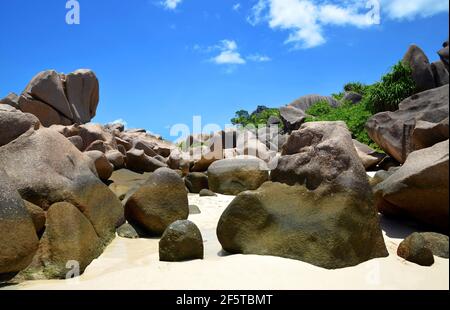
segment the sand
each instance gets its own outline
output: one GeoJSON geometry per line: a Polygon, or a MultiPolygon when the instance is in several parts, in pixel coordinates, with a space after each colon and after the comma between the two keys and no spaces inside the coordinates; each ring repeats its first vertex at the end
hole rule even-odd
{"type": "Polygon", "coordinates": [[[139,239],[133,240],[117,237],[100,257],[92,262],[81,277],[68,280],[27,281],[17,285],[7,286],[2,289],[76,290],[81,289],[95,290],[100,289],[136,289],[140,290],[157,289],[227,289],[231,290],[238,289],[291,289],[295,290],[302,289],[312,290],[321,289],[435,289],[449,290],[449,261],[435,256],[435,264],[431,267],[423,267],[407,262],[396,255],[396,250],[399,243],[414,230],[405,224],[382,219],[382,229],[389,252],[389,257],[369,261],[354,267],[335,270],[326,270],[309,264],[294,260],[268,256],[246,255],[233,255],[225,256],[217,239],[215,231],[219,217],[234,196],[205,197],[189,194],[189,201],[200,208],[202,214],[192,215],[188,218],[197,224],[202,232],[205,244],[205,259],[178,263],[159,262],[158,251],[158,239],[139,239]]]}

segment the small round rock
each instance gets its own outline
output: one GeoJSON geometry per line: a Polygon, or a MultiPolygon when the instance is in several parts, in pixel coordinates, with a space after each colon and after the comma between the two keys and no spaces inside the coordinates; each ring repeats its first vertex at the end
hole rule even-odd
{"type": "Polygon", "coordinates": [[[123,238],[136,239],[140,238],[139,237],[139,234],[138,234],[133,226],[128,223],[124,223],[126,224],[121,225],[116,231],[119,236],[123,238]]]}
{"type": "Polygon", "coordinates": [[[406,260],[422,266],[430,266],[434,264],[434,259],[433,254],[428,245],[425,239],[421,234],[417,233],[413,233],[401,242],[397,250],[397,255],[405,259],[406,260]]]}
{"type": "Polygon", "coordinates": [[[179,220],[169,225],[169,226],[164,232],[159,242],[159,251],[160,261],[175,262],[198,259],[203,259],[204,255],[203,239],[200,231],[194,223],[188,220],[179,220]]]}
{"type": "Polygon", "coordinates": [[[216,194],[212,191],[208,189],[203,189],[199,192],[199,196],[202,197],[213,197],[218,195],[216,194]]]}

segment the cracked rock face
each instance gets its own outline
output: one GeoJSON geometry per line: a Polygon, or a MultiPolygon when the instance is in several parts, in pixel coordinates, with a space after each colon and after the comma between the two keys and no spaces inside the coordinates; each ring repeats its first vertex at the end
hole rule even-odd
{"type": "Polygon", "coordinates": [[[421,148],[431,146],[436,143],[443,141],[449,138],[448,124],[449,102],[449,84],[441,87],[432,89],[412,96],[401,102],[397,111],[393,112],[385,112],[379,113],[370,118],[366,125],[369,136],[387,153],[401,163],[404,163],[408,155],[412,152],[421,148]]]}
{"type": "Polygon", "coordinates": [[[0,261],[0,281],[10,278],[30,264],[38,246],[38,238],[32,220],[25,207],[24,203],[4,170],[0,167],[0,246],[1,250],[0,261]]]}
{"type": "Polygon", "coordinates": [[[282,156],[279,158],[277,167],[271,173],[271,181],[293,185],[297,184],[304,185],[310,190],[314,190],[323,185],[322,189],[328,188],[329,191],[333,192],[350,190],[358,193],[364,197],[370,197],[370,187],[368,184],[365,170],[355,148],[351,135],[344,122],[311,122],[303,125],[299,130],[292,133],[283,147],[282,156]]]}
{"type": "Polygon", "coordinates": [[[231,203],[222,215],[217,228],[217,234],[224,250],[233,253],[272,255],[301,260],[322,267],[330,269],[352,266],[373,258],[387,255],[371,190],[364,167],[356,152],[350,133],[343,122],[319,122],[304,124],[299,130],[292,133],[285,145],[277,167],[271,174],[271,182],[266,182],[256,190],[240,193],[231,203]]]}
{"type": "Polygon", "coordinates": [[[449,141],[447,140],[431,147],[416,151],[410,154],[404,165],[394,171],[390,171],[383,180],[374,187],[375,198],[375,202],[380,212],[388,215],[406,217],[412,218],[419,222],[429,225],[434,228],[447,233],[449,226],[449,194],[448,190],[449,184],[449,141]]]}
{"type": "MultiPolygon", "coordinates": [[[[115,229],[123,220],[123,208],[120,202],[107,186],[100,181],[96,175],[93,161],[86,155],[82,153],[66,138],[54,130],[45,128],[41,128],[35,131],[30,130],[20,136],[11,143],[0,147],[0,164],[9,176],[11,186],[16,189],[23,198],[47,212],[47,220],[43,236],[48,236],[48,242],[41,238],[38,251],[33,260],[32,266],[24,274],[25,278],[45,278],[61,277],[65,276],[64,260],[71,258],[80,262],[80,271],[92,261],[110,241],[114,237],[115,229]],[[58,202],[67,202],[70,206],[59,206],[58,202]]],[[[31,226],[35,229],[30,219],[31,226]]]]}
{"type": "Polygon", "coordinates": [[[66,75],[58,73],[54,70],[50,70],[41,72],[34,77],[27,86],[19,98],[18,103],[20,110],[33,114],[38,117],[42,124],[47,127],[56,124],[68,125],[76,123],[81,124],[89,122],[95,115],[99,99],[99,84],[94,72],[86,69],[81,69],[66,75]]]}

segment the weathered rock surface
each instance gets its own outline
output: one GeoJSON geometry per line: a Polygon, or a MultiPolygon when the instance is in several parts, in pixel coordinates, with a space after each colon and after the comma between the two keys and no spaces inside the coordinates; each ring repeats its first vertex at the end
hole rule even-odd
{"type": "Polygon", "coordinates": [[[121,169],[114,171],[112,175],[109,180],[113,182],[109,186],[110,190],[122,201],[127,195],[131,196],[131,194],[139,188],[148,178],[150,174],[149,173],[139,174],[127,169],[121,169]]]}
{"type": "Polygon", "coordinates": [[[127,161],[127,168],[133,171],[142,173],[143,172],[152,172],[158,169],[163,167],[167,167],[166,164],[156,159],[145,154],[144,150],[133,149],[128,151],[126,155],[127,161]]]}
{"type": "Polygon", "coordinates": [[[430,266],[434,264],[434,259],[433,254],[431,250],[428,246],[425,238],[418,233],[414,233],[401,242],[397,250],[397,255],[403,258],[408,261],[415,263],[422,266],[430,266]]]}
{"type": "Polygon", "coordinates": [[[449,193],[448,189],[449,185],[449,140],[437,144],[432,147],[413,152],[408,157],[404,165],[383,181],[374,187],[375,198],[376,204],[380,212],[394,216],[405,216],[410,217],[424,224],[430,225],[436,229],[448,232],[449,224],[449,193]]]}
{"type": "Polygon", "coordinates": [[[304,111],[289,105],[284,107],[280,107],[280,116],[284,126],[284,128],[286,132],[290,132],[298,129],[304,122],[306,118],[306,115],[304,111]]]}
{"type": "Polygon", "coordinates": [[[214,192],[224,194],[235,195],[243,191],[257,189],[262,184],[268,180],[268,171],[267,164],[260,159],[253,157],[236,157],[238,158],[220,160],[213,163],[208,169],[209,188],[214,192]]]}
{"type": "MultiPolygon", "coordinates": [[[[88,218],[76,207],[69,203],[62,202],[53,204],[47,211],[47,217],[46,228],[39,245],[39,249],[31,264],[24,273],[28,279],[52,278],[59,278],[63,279],[67,277],[73,267],[77,268],[81,274],[85,269],[94,259],[100,255],[104,245],[102,239],[98,237],[97,233],[88,218]]],[[[80,274],[74,274],[75,277],[80,274]]]]}
{"type": "Polygon", "coordinates": [[[19,105],[18,100],[19,102],[19,97],[14,93],[9,93],[5,98],[1,99],[0,100],[0,107],[1,109],[2,105],[9,105],[10,107],[14,107],[15,109],[19,109],[19,105]]]}
{"type": "Polygon", "coordinates": [[[405,64],[410,66],[412,70],[412,77],[415,82],[417,91],[418,92],[426,91],[435,87],[435,83],[433,74],[431,66],[428,58],[425,54],[421,48],[415,45],[411,45],[406,53],[403,58],[402,62],[405,64]]]}
{"type": "Polygon", "coordinates": [[[288,105],[304,111],[308,110],[311,107],[316,104],[316,103],[325,101],[326,102],[332,107],[338,107],[341,103],[332,97],[331,96],[313,95],[305,95],[307,96],[303,96],[288,105]]]}
{"type": "Polygon", "coordinates": [[[447,41],[443,43],[443,47],[438,52],[438,54],[441,59],[441,60],[445,65],[448,71],[450,71],[449,66],[449,48],[448,39],[447,41]]]}
{"type": "Polygon", "coordinates": [[[377,213],[370,201],[348,192],[341,192],[330,195],[323,195],[321,190],[311,191],[300,185],[293,186],[277,183],[267,182],[255,191],[247,191],[240,194],[235,198],[221,216],[217,229],[217,235],[224,250],[233,253],[271,255],[300,260],[329,269],[346,267],[356,265],[372,258],[388,256],[379,224],[377,213]]]}
{"type": "Polygon", "coordinates": [[[5,169],[9,176],[12,184],[19,192],[22,198],[33,203],[46,210],[54,203],[64,201],[69,202],[79,208],[92,224],[97,234],[105,241],[113,237],[116,225],[123,219],[123,209],[119,201],[115,196],[97,177],[94,173],[95,169],[91,160],[77,149],[62,135],[51,129],[42,128],[36,131],[29,131],[18,138],[12,143],[0,147],[0,165],[5,169]]]}
{"type": "Polygon", "coordinates": [[[95,75],[91,70],[81,69],[67,75],[60,74],[53,70],[43,71],[36,75],[29,83],[20,97],[19,102],[19,108],[23,111],[36,115],[44,126],[49,126],[55,124],[69,125],[75,123],[87,123],[94,117],[99,99],[99,90],[98,81],[95,75]]]}
{"type": "Polygon", "coordinates": [[[0,167],[0,246],[1,250],[0,255],[0,281],[7,280],[12,277],[18,272],[25,268],[30,264],[35,253],[38,247],[38,238],[31,218],[24,204],[15,187],[4,170],[0,167]]]}
{"type": "Polygon", "coordinates": [[[93,151],[95,150],[91,151],[88,151],[84,153],[86,155],[91,158],[95,166],[96,170],[97,173],[100,179],[104,180],[108,180],[112,174],[114,170],[114,166],[109,162],[104,153],[103,153],[99,151],[93,151]]]}
{"type": "Polygon", "coordinates": [[[216,194],[212,191],[208,189],[202,189],[199,194],[200,197],[210,197],[217,196],[217,194],[216,194]]]}
{"type": "Polygon", "coordinates": [[[9,106],[8,107],[4,107],[0,105],[0,146],[7,144],[15,139],[30,129],[38,129],[40,125],[39,120],[33,115],[26,113],[24,113],[9,106]]]}
{"type": "Polygon", "coordinates": [[[304,184],[309,190],[314,190],[323,185],[322,189],[334,193],[342,191],[352,191],[358,193],[363,201],[368,201],[372,197],[365,170],[359,158],[349,131],[344,122],[312,122],[303,124],[299,131],[293,131],[283,148],[282,155],[278,160],[278,165],[271,173],[271,181],[285,183],[289,185],[304,184]]]}
{"type": "Polygon", "coordinates": [[[449,259],[449,236],[433,232],[424,232],[422,233],[418,233],[425,239],[426,245],[431,251],[432,251],[433,255],[443,258],[449,259]]]}
{"type": "Polygon", "coordinates": [[[138,233],[133,226],[128,223],[124,223],[126,224],[121,225],[116,231],[118,235],[119,236],[123,238],[133,239],[137,239],[139,238],[139,234],[138,233]]]}
{"type": "Polygon", "coordinates": [[[442,61],[436,61],[431,64],[431,67],[433,74],[435,82],[435,86],[438,87],[448,84],[449,84],[449,73],[445,65],[442,61]]]}
{"type": "Polygon", "coordinates": [[[354,139],[353,142],[359,158],[361,159],[362,163],[366,170],[369,170],[374,167],[382,161],[386,156],[387,155],[379,153],[368,146],[354,139]]]}
{"type": "Polygon", "coordinates": [[[338,107],[341,103],[333,98],[329,96],[313,95],[307,95],[300,98],[291,103],[284,107],[280,107],[280,113],[281,119],[284,125],[284,130],[289,133],[300,128],[300,127],[304,122],[306,118],[306,111],[311,107],[317,103],[322,102],[326,102],[332,107],[338,107]]]}
{"type": "Polygon", "coordinates": [[[42,233],[45,227],[46,219],[46,214],[44,210],[37,206],[25,200],[24,203],[26,209],[27,209],[28,213],[30,216],[34,225],[35,229],[38,234],[42,233]]]}
{"type": "Polygon", "coordinates": [[[449,138],[449,117],[437,123],[434,123],[420,120],[416,122],[411,138],[411,143],[414,150],[418,150],[433,146],[437,143],[444,141],[449,138]]]}
{"type": "Polygon", "coordinates": [[[195,224],[187,220],[180,220],[173,223],[168,226],[159,242],[159,253],[160,261],[176,262],[188,260],[203,259],[203,240],[199,229],[195,224]]]}
{"type": "MultiPolygon", "coordinates": [[[[418,149],[412,142],[412,136],[418,121],[424,121],[430,123],[437,124],[448,118],[449,110],[449,84],[441,87],[433,89],[411,96],[400,103],[399,110],[392,112],[383,112],[375,115],[366,123],[366,128],[370,137],[387,153],[401,163],[405,161],[409,153],[418,149]]],[[[437,133],[430,136],[431,142],[426,144],[428,145],[448,139],[449,136],[448,129],[443,132],[439,128],[437,133]],[[437,136],[442,136],[442,140],[436,141],[437,136]]]]}
{"type": "Polygon", "coordinates": [[[187,219],[189,213],[187,193],[182,178],[175,172],[167,168],[160,168],[150,175],[147,181],[135,192],[131,196],[127,201],[125,207],[125,215],[127,220],[132,224],[136,224],[145,229],[148,233],[156,235],[161,235],[170,224],[177,220],[187,219]]]}
{"type": "Polygon", "coordinates": [[[201,214],[201,211],[197,205],[189,205],[189,213],[190,215],[201,214]]]}
{"type": "Polygon", "coordinates": [[[363,96],[360,94],[355,92],[349,91],[350,92],[345,92],[345,93],[342,99],[342,102],[349,102],[353,104],[357,104],[358,103],[362,100],[363,96]]]}
{"type": "Polygon", "coordinates": [[[190,172],[185,178],[185,182],[187,187],[191,193],[199,193],[203,189],[208,189],[208,177],[205,173],[197,172],[190,172]]]}

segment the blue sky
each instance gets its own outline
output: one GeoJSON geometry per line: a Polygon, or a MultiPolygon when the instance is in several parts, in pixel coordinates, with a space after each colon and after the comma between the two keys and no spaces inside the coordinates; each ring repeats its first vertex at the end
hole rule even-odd
{"type": "Polygon", "coordinates": [[[178,123],[192,124],[192,115],[201,115],[204,123],[228,124],[237,109],[253,110],[258,104],[277,107],[288,103],[302,95],[316,93],[325,95],[338,91],[348,81],[374,82],[401,58],[410,44],[415,43],[422,47],[432,61],[437,59],[436,52],[448,37],[448,0],[381,0],[380,25],[365,18],[367,1],[281,0],[80,0],[80,25],[66,25],[66,0],[15,0],[0,2],[0,31],[2,42],[0,50],[0,98],[11,92],[20,93],[35,74],[46,69],[54,69],[61,72],[70,72],[78,68],[92,68],[100,80],[100,102],[95,122],[105,123],[119,119],[125,120],[129,127],[142,127],[169,138],[169,126],[178,123]]]}

